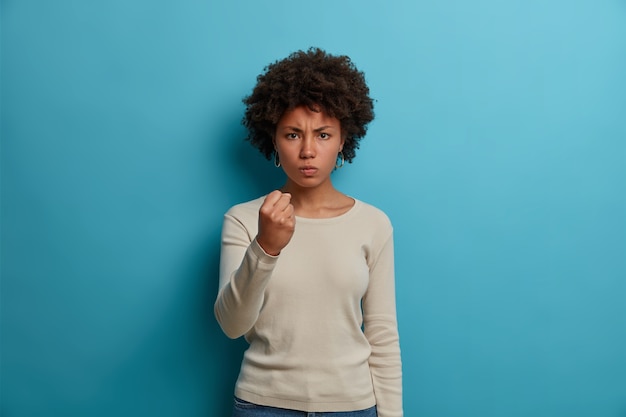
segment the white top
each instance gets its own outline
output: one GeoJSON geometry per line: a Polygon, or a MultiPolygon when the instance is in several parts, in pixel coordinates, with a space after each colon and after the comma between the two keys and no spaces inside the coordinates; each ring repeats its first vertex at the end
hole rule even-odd
{"type": "Polygon", "coordinates": [[[232,339],[244,335],[250,345],[245,353],[235,392],[236,397],[257,404],[312,412],[353,411],[365,409],[376,404],[379,417],[401,417],[403,413],[400,351],[396,318],[394,276],[393,233],[390,221],[382,211],[358,200],[350,210],[338,217],[317,219],[296,217],[295,232],[290,242],[278,256],[267,255],[256,241],[259,209],[265,197],[231,207],[225,216],[222,233],[220,273],[220,288],[215,305],[215,315],[225,333],[232,339]]]}

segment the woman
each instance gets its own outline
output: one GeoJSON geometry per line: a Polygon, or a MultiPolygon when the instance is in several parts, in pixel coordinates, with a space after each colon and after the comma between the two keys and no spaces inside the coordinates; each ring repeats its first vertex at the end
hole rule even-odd
{"type": "Polygon", "coordinates": [[[283,187],[255,200],[235,206],[226,213],[223,226],[219,292],[215,305],[215,315],[225,333],[232,338],[244,336],[250,345],[245,353],[235,390],[234,417],[330,415],[335,416],[402,417],[401,366],[395,306],[393,243],[392,227],[384,212],[335,190],[331,180],[331,173],[353,159],[360,139],[365,135],[367,125],[373,118],[373,103],[363,75],[346,56],[333,56],[319,49],[297,52],[268,66],[258,79],[252,94],[244,100],[246,108],[243,124],[249,129],[249,141],[286,173],[287,179],[283,187]]]}

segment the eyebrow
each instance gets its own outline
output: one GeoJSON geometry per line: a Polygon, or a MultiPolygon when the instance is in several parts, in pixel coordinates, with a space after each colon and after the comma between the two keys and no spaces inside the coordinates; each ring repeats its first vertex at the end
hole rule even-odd
{"type": "MultiPolygon", "coordinates": [[[[321,131],[330,129],[334,129],[334,127],[330,125],[326,125],[317,128],[312,131],[317,132],[321,132],[321,131]]],[[[292,130],[296,132],[303,132],[303,130],[297,127],[293,126],[284,126],[283,129],[287,129],[292,130]]]]}

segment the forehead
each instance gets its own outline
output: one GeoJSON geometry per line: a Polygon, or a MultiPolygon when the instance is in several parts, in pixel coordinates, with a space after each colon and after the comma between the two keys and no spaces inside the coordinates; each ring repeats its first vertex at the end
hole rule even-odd
{"type": "Polygon", "coordinates": [[[300,126],[309,124],[316,125],[333,126],[340,127],[340,121],[336,118],[329,115],[324,111],[320,109],[320,111],[312,110],[307,106],[302,105],[285,111],[278,122],[278,126],[300,126]]]}

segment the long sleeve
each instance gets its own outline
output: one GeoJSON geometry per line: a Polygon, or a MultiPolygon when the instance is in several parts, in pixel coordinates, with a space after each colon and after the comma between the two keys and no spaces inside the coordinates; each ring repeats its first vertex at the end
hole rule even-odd
{"type": "Polygon", "coordinates": [[[370,283],[366,294],[363,300],[364,324],[365,334],[371,346],[371,354],[369,361],[379,417],[402,417],[403,413],[402,402],[402,374],[398,331],[397,326],[395,302],[394,261],[393,236],[391,234],[370,267],[370,283]]]}
{"type": "Polygon", "coordinates": [[[232,338],[244,335],[249,345],[244,354],[235,392],[236,397],[256,404],[312,412],[341,412],[365,409],[377,404],[379,417],[402,417],[401,370],[398,335],[395,312],[394,268],[392,226],[387,216],[381,211],[357,200],[351,210],[339,216],[330,218],[297,218],[297,225],[291,240],[276,258],[264,252],[255,239],[258,232],[258,214],[263,198],[233,206],[225,215],[222,234],[219,292],[215,304],[215,315],[225,334],[232,338]]]}
{"type": "MultiPolygon", "coordinates": [[[[222,233],[219,286],[218,296],[214,308],[216,318],[226,335],[231,338],[236,338],[245,334],[254,326],[263,303],[264,291],[273,271],[277,258],[266,254],[254,239],[257,230],[252,230],[239,220],[227,213],[224,218],[222,233]]],[[[250,222],[253,226],[256,222],[250,222]]]]}

